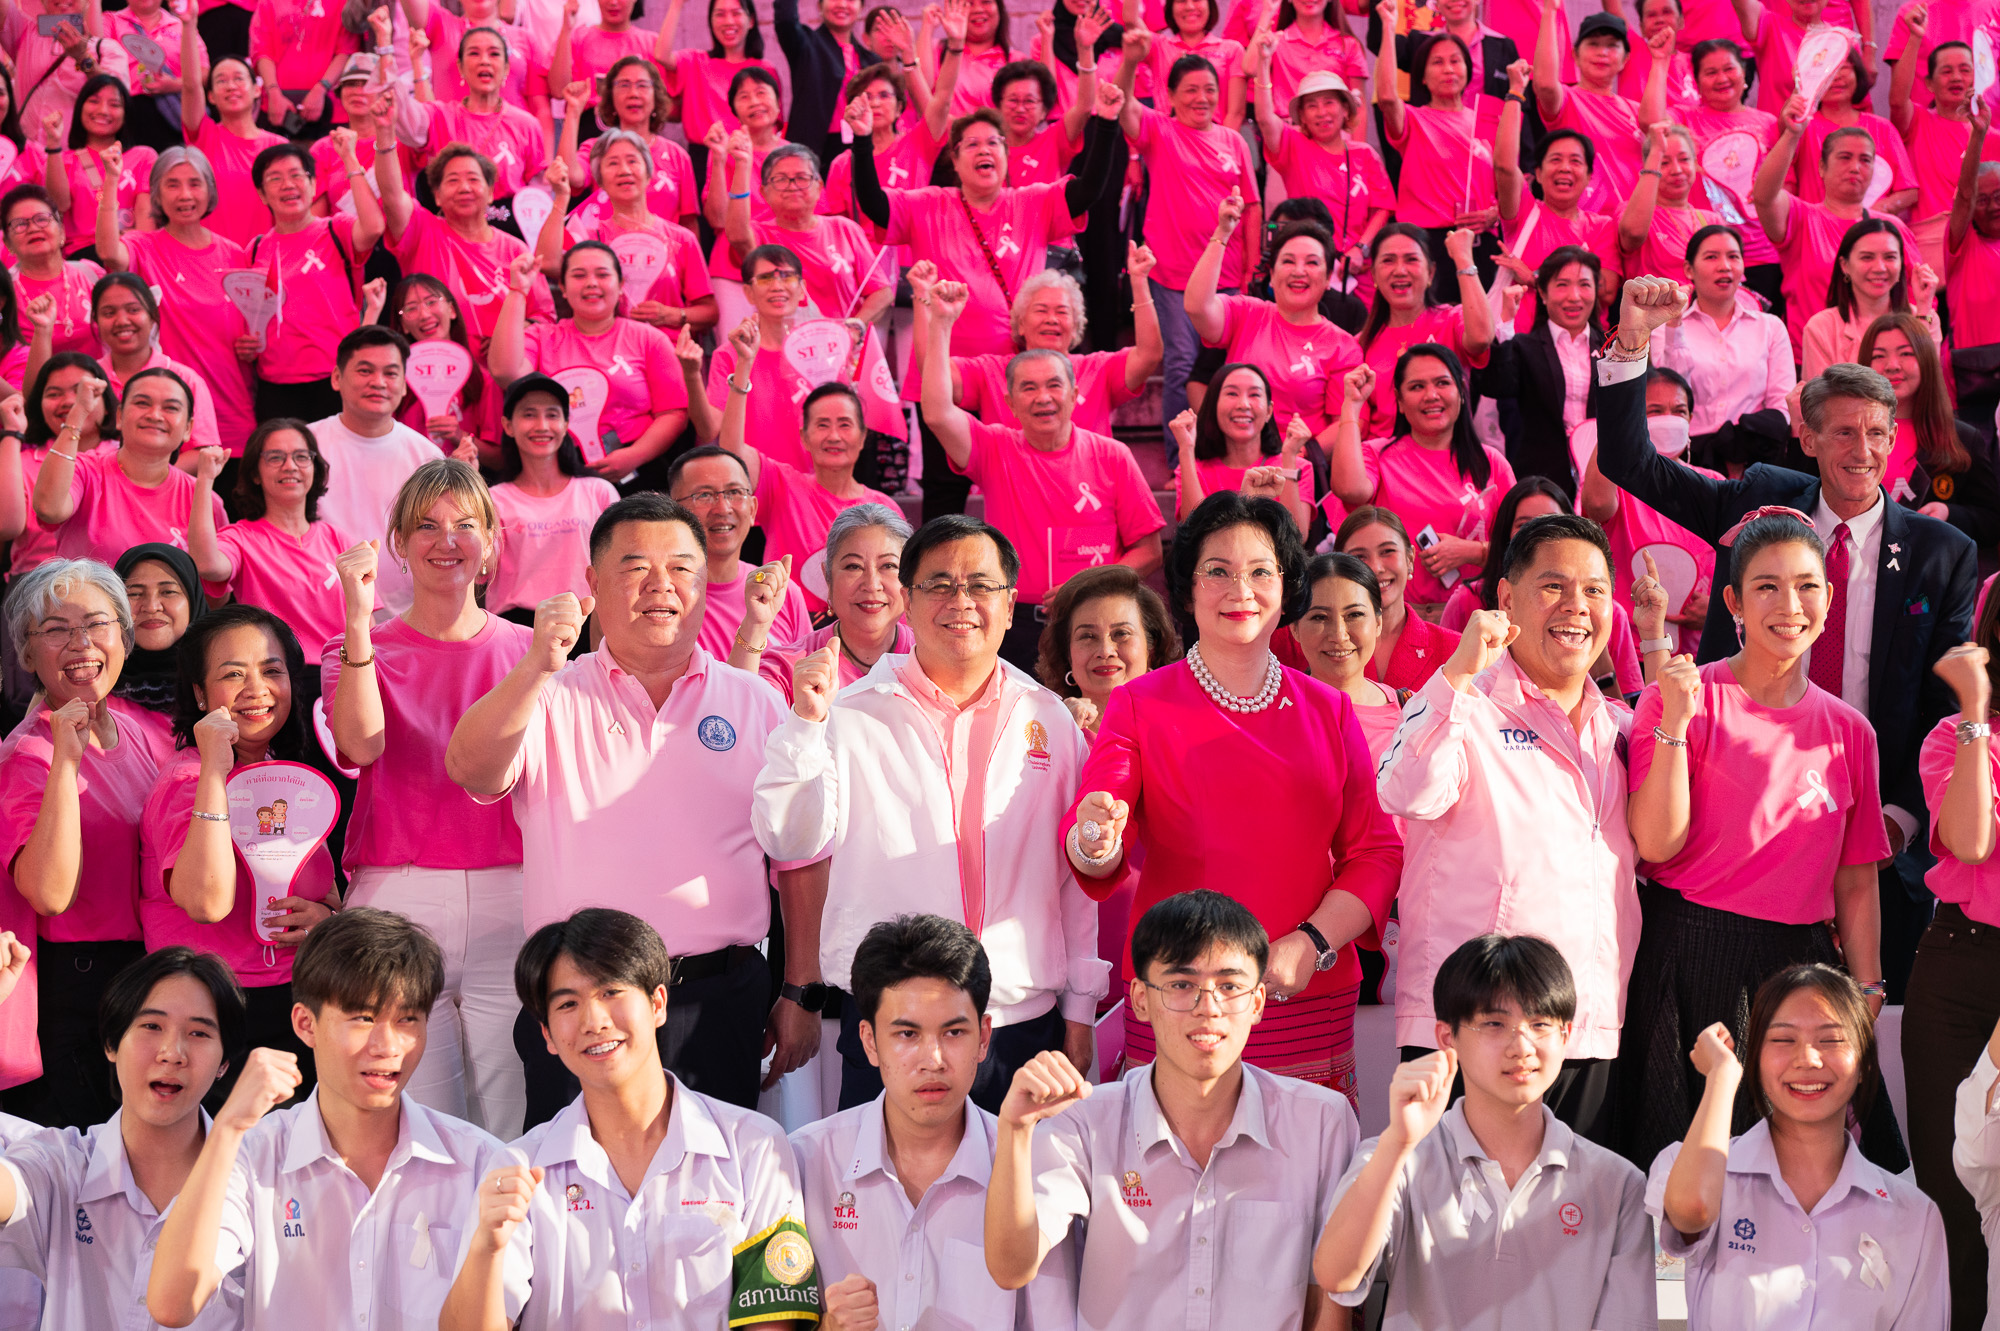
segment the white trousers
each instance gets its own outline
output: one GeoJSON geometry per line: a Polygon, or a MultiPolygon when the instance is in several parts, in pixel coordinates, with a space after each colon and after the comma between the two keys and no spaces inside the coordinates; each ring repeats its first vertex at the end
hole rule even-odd
{"type": "Polygon", "coordinates": [[[470,1121],[505,1142],[522,1135],[525,1112],[525,1075],[513,1042],[513,1028],[521,1006],[513,984],[514,961],[525,940],[522,910],[523,869],[518,865],[472,870],[429,869],[407,864],[393,867],[363,866],[353,875],[347,904],[392,910],[429,930],[444,952],[445,986],[431,1012],[425,1053],[406,1089],[424,1106],[470,1121]]]}

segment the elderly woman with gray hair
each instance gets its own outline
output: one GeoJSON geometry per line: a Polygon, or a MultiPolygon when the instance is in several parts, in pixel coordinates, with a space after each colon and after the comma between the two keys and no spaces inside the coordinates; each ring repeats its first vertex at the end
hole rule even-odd
{"type": "Polygon", "coordinates": [[[40,688],[29,718],[0,748],[0,843],[7,883],[0,892],[19,895],[38,917],[39,1025],[43,1078],[8,1093],[8,1109],[48,1125],[88,1127],[115,1111],[95,1022],[100,995],[116,973],[144,953],[139,915],[139,821],[141,808],[173,745],[164,719],[112,694],[135,639],[125,584],[112,569],[95,560],[54,558],[14,580],[4,604],[8,636],[40,688]]]}
{"type": "MultiPolygon", "coordinates": [[[[839,643],[837,688],[844,688],[864,677],[883,655],[909,653],[915,640],[903,618],[908,598],[899,576],[902,548],[914,530],[896,507],[871,502],[859,504],[840,512],[829,528],[822,564],[833,621],[788,649],[787,655],[801,660],[831,643],[839,643]]],[[[790,678],[789,670],[785,675],[788,705],[790,678]]]]}
{"type": "MultiPolygon", "coordinates": [[[[1155,259],[1149,247],[1128,243],[1128,272],[1133,290],[1142,296],[1133,304],[1134,345],[1114,350],[1077,353],[1086,325],[1084,294],[1075,279],[1056,269],[1044,269],[1023,281],[1011,307],[1010,321],[1015,352],[952,357],[954,401],[964,410],[989,424],[1019,427],[1007,400],[1007,372],[1014,355],[1026,350],[1058,350],[1069,355],[1078,390],[1073,424],[1095,433],[1111,435],[1113,410],[1138,397],[1163,361],[1163,342],[1157,315],[1146,284],[1155,259]]],[[[935,263],[923,259],[909,270],[916,320],[913,337],[920,346],[928,319],[927,298],[940,277],[935,263]]]]}
{"type": "Polygon", "coordinates": [[[861,225],[845,217],[818,215],[817,209],[824,184],[817,157],[809,147],[791,143],[772,149],[761,165],[758,195],[769,209],[769,219],[759,219],[751,197],[752,152],[746,139],[732,143],[729,161],[730,187],[723,231],[713,255],[712,275],[734,278],[750,252],[761,244],[781,244],[800,258],[808,300],[823,316],[873,322],[894,301],[894,259],[882,256],[861,225]]]}
{"type": "Polygon", "coordinates": [[[150,189],[154,216],[163,222],[158,230],[119,232],[115,218],[98,217],[96,240],[98,255],[109,272],[128,270],[139,275],[152,288],[173,293],[160,303],[159,348],[166,356],[195,370],[210,391],[219,440],[234,459],[256,424],[249,369],[235,356],[235,340],[249,330],[221,284],[226,271],[250,267],[245,247],[210,229],[206,222],[218,202],[218,186],[211,162],[200,149],[182,145],[161,153],[152,171],[150,189]]]}

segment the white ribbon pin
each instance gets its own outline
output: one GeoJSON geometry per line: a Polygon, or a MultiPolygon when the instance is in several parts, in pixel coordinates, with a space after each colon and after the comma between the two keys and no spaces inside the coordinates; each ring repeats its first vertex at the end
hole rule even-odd
{"type": "Polygon", "coordinates": [[[1074,507],[1075,511],[1081,513],[1087,505],[1093,510],[1100,510],[1103,506],[1102,502],[1094,496],[1087,481],[1079,481],[1079,488],[1080,496],[1074,507]]]}
{"type": "Polygon", "coordinates": [[[1469,1166],[1463,1177],[1460,1195],[1460,1206],[1469,1223],[1486,1221],[1491,1215],[1492,1210],[1477,1176],[1469,1166]]]}
{"type": "Polygon", "coordinates": [[[1879,1290],[1887,1290],[1890,1275],[1885,1256],[1880,1245],[1872,1236],[1863,1231],[1859,1241],[1858,1252],[1860,1259],[1859,1277],[1864,1286],[1879,1290]]]}
{"type": "Polygon", "coordinates": [[[433,1250],[427,1214],[419,1212],[415,1219],[412,1227],[415,1236],[410,1255],[410,1263],[413,1267],[422,1268],[430,1266],[433,1250]]]}
{"type": "Polygon", "coordinates": [[[317,252],[308,250],[301,264],[301,274],[303,275],[324,269],[327,265],[317,252]]]}
{"type": "Polygon", "coordinates": [[[1823,801],[1826,812],[1831,813],[1837,812],[1837,807],[1825,783],[1821,773],[1815,770],[1806,772],[1807,792],[1797,798],[1796,803],[1799,808],[1806,809],[1816,800],[1823,801]]]}

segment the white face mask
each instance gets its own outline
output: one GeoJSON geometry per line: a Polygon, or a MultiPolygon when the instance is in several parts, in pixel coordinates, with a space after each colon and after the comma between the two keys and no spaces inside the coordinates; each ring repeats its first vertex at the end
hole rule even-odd
{"type": "Polygon", "coordinates": [[[1677,458],[1687,451],[1690,443],[1690,423],[1686,418],[1676,415],[1660,415],[1647,418],[1648,431],[1656,451],[1664,457],[1677,458]]]}

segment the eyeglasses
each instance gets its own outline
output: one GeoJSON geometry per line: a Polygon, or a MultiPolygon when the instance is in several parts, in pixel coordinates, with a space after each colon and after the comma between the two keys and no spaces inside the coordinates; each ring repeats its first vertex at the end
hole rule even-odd
{"type": "Polygon", "coordinates": [[[28,635],[51,647],[62,646],[80,636],[101,645],[112,640],[119,625],[117,620],[109,618],[93,618],[79,625],[59,625],[31,631],[28,635]]]}
{"type": "Polygon", "coordinates": [[[58,219],[53,212],[42,212],[25,217],[13,219],[6,223],[6,232],[17,235],[53,228],[58,219]]]}
{"type": "Polygon", "coordinates": [[[683,505],[710,507],[720,501],[735,505],[743,504],[752,497],[753,492],[745,487],[733,486],[722,490],[704,489],[690,493],[679,500],[683,505]]]}
{"type": "Polygon", "coordinates": [[[1197,1010],[1203,998],[1213,999],[1218,1012],[1225,1015],[1236,1015],[1248,1010],[1255,996],[1256,986],[1233,981],[1223,981],[1211,986],[1199,986],[1189,981],[1175,980],[1163,985],[1141,982],[1161,995],[1161,1002],[1170,1012],[1189,1013],[1197,1010]]]}
{"type": "Polygon", "coordinates": [[[1010,97],[1004,99],[1000,104],[1003,110],[1036,111],[1042,109],[1044,104],[1039,97],[1010,97]]]}
{"type": "Polygon", "coordinates": [[[960,582],[945,578],[936,578],[914,587],[914,591],[932,601],[942,603],[955,601],[962,595],[969,595],[974,602],[991,601],[1012,589],[1014,585],[989,581],[983,579],[960,582]]]}
{"type": "Polygon", "coordinates": [[[435,293],[419,297],[408,302],[402,307],[401,312],[406,317],[413,316],[427,310],[448,308],[446,298],[435,293]]]}
{"type": "Polygon", "coordinates": [[[275,465],[281,468],[288,464],[306,470],[311,470],[313,466],[313,456],[310,452],[302,450],[283,453],[272,450],[264,450],[259,459],[260,465],[275,465]]]}
{"type": "Polygon", "coordinates": [[[611,85],[611,90],[615,93],[653,91],[653,84],[648,80],[621,79],[611,85]]]}
{"type": "Polygon", "coordinates": [[[790,286],[798,284],[801,280],[801,274],[796,270],[774,269],[756,274],[750,278],[751,285],[759,287],[768,287],[779,284],[790,286]]]}
{"type": "Polygon", "coordinates": [[[1282,582],[1280,571],[1260,565],[1240,573],[1234,573],[1218,567],[1200,570],[1196,576],[1201,587],[1206,590],[1217,592],[1225,592],[1236,586],[1245,586],[1253,591],[1275,590],[1282,582]]]}
{"type": "Polygon", "coordinates": [[[780,189],[804,189],[817,182],[817,177],[807,174],[772,175],[768,183],[770,187],[780,189]]]}

